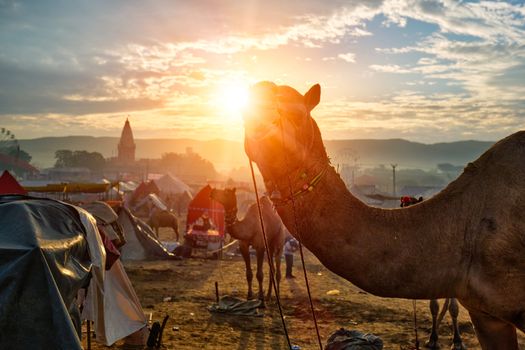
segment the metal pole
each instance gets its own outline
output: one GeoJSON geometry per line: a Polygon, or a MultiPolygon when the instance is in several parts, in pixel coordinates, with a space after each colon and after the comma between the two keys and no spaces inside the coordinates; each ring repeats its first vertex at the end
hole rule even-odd
{"type": "Polygon", "coordinates": [[[393,196],[396,197],[396,170],[397,164],[391,164],[393,172],[393,196]]]}

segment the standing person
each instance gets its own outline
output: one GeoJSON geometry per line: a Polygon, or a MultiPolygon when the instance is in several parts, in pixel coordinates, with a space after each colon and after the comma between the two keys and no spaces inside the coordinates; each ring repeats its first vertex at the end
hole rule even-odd
{"type": "Polygon", "coordinates": [[[292,279],[296,277],[292,274],[292,273],[294,254],[294,252],[298,249],[299,245],[297,240],[291,237],[286,241],[284,248],[284,253],[286,265],[286,276],[284,276],[288,279],[292,279]]]}

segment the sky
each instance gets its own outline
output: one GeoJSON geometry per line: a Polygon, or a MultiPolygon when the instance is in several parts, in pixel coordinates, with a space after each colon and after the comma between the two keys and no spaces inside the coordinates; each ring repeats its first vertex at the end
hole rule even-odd
{"type": "Polygon", "coordinates": [[[377,0],[289,0],[196,0],[192,1],[164,0],[82,0],[26,1],[0,0],[0,124],[21,139],[71,135],[119,136],[125,120],[129,118],[136,138],[178,138],[243,140],[243,128],[240,110],[249,86],[263,79],[291,86],[304,94],[315,82],[321,85],[321,103],[312,111],[325,139],[375,139],[398,138],[427,143],[474,139],[494,141],[524,128],[525,114],[525,1],[377,0]]]}

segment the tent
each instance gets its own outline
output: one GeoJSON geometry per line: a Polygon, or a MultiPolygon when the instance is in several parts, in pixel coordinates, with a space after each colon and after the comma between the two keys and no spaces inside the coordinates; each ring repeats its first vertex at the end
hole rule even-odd
{"type": "Polygon", "coordinates": [[[150,193],[137,202],[132,208],[135,213],[143,213],[148,216],[152,208],[155,207],[161,210],[168,210],[167,206],[155,193],[150,193]]]}
{"type": "Polygon", "coordinates": [[[212,189],[210,185],[207,185],[202,188],[188,205],[187,226],[188,226],[196,222],[202,215],[206,211],[215,225],[221,236],[224,236],[225,229],[224,214],[224,208],[222,204],[210,198],[212,189]]]}
{"type": "Polygon", "coordinates": [[[82,315],[83,319],[94,321],[94,329],[97,341],[109,347],[117,341],[140,331],[146,327],[148,321],[144,313],[137,295],[126,273],[122,263],[118,259],[106,273],[102,284],[90,283],[82,315]]]}
{"type": "Polygon", "coordinates": [[[0,276],[0,349],[82,349],[80,339],[80,320],[75,300],[78,290],[86,284],[90,277],[90,269],[94,280],[102,281],[104,273],[105,255],[93,218],[82,209],[55,200],[16,196],[0,196],[0,276]]]}
{"type": "MultiPolygon", "coordinates": [[[[141,330],[147,325],[147,321],[137,296],[120,260],[116,260],[106,274],[103,284],[90,284],[83,314],[84,318],[95,322],[95,332],[97,336],[96,340],[108,346],[119,340],[141,330]]],[[[167,258],[172,257],[160,243],[153,238],[148,236],[151,231],[148,227],[144,227],[141,232],[130,212],[123,208],[119,210],[121,215],[117,215],[115,211],[106,203],[98,201],[83,205],[96,219],[101,231],[113,241],[125,242],[121,249],[120,259],[133,260],[138,257],[142,260],[148,258],[167,258]]]]}
{"type": "Polygon", "coordinates": [[[170,196],[171,200],[171,207],[179,216],[187,212],[187,211],[189,204],[193,198],[193,197],[189,191],[184,191],[184,192],[176,194],[170,196]]]}
{"type": "Polygon", "coordinates": [[[0,178],[0,194],[16,194],[27,195],[27,192],[10,173],[6,170],[5,170],[0,178]]]}
{"type": "Polygon", "coordinates": [[[143,260],[166,259],[174,259],[175,255],[169,252],[163,244],[156,238],[154,233],[150,227],[140,219],[136,217],[127,209],[123,207],[117,209],[118,215],[118,222],[122,227],[124,232],[126,243],[121,249],[121,259],[125,261],[128,260],[143,260]]]}
{"type": "Polygon", "coordinates": [[[99,201],[83,205],[87,210],[98,219],[101,219],[107,223],[107,227],[104,227],[104,231],[111,240],[118,239],[124,241],[124,245],[120,249],[121,259],[125,261],[128,260],[141,260],[170,259],[175,257],[166,248],[155,236],[151,228],[141,220],[136,217],[127,209],[118,204],[112,208],[104,202],[99,201]]]}
{"type": "Polygon", "coordinates": [[[186,191],[191,193],[191,188],[181,180],[169,174],[166,174],[157,180],[153,180],[161,192],[165,194],[175,194],[182,193],[186,191]]]}
{"type": "Polygon", "coordinates": [[[133,192],[131,199],[131,203],[135,203],[151,193],[157,194],[157,196],[160,192],[160,191],[156,184],[152,181],[148,182],[141,182],[133,192]]]}

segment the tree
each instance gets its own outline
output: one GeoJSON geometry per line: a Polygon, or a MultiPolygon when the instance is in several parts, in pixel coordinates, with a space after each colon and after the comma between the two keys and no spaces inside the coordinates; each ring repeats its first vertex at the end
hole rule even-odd
{"type": "Polygon", "coordinates": [[[13,148],[9,150],[8,155],[18,160],[20,160],[30,163],[32,156],[28,153],[26,151],[22,150],[18,147],[17,148],[13,148]]]}
{"type": "Polygon", "coordinates": [[[202,158],[198,153],[188,152],[184,154],[170,153],[163,154],[159,164],[162,171],[167,171],[186,179],[192,179],[198,181],[215,178],[217,177],[217,173],[212,163],[207,160],[202,158]]]}
{"type": "Polygon", "coordinates": [[[98,171],[102,170],[106,166],[106,162],[104,158],[101,153],[95,152],[79,151],[63,150],[57,150],[55,153],[55,168],[66,167],[85,167],[93,171],[98,171]]]}

